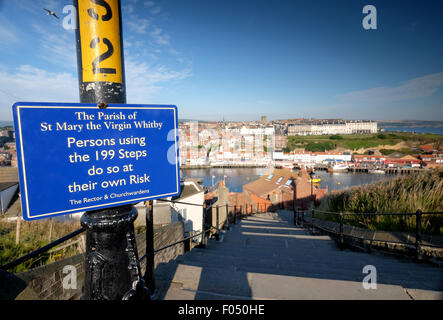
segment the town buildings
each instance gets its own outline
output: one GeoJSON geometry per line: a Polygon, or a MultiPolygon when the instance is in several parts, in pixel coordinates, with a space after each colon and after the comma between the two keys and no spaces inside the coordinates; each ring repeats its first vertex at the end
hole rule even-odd
{"type": "Polygon", "coordinates": [[[351,166],[400,167],[406,166],[421,167],[441,166],[439,151],[431,145],[424,145],[417,149],[417,155],[409,156],[402,154],[396,155],[394,149],[392,155],[382,155],[378,152],[362,155],[354,154],[349,150],[318,152],[311,152],[300,149],[290,152],[284,152],[288,143],[288,135],[323,135],[369,133],[377,133],[377,122],[357,120],[351,121],[326,119],[326,120],[301,119],[279,120],[269,121],[262,117],[262,121],[248,122],[200,122],[192,121],[180,124],[179,131],[180,165],[185,167],[202,166],[252,166],[293,168],[294,166],[311,167],[319,165],[332,165],[338,163],[345,163],[351,166]],[[418,153],[427,154],[434,154],[437,159],[432,161],[419,159],[418,153]]]}
{"type": "Polygon", "coordinates": [[[346,134],[354,134],[373,133],[377,133],[377,122],[371,121],[349,121],[340,120],[336,121],[317,121],[310,123],[296,124],[292,124],[287,127],[287,136],[306,135],[323,135],[346,134]]]}

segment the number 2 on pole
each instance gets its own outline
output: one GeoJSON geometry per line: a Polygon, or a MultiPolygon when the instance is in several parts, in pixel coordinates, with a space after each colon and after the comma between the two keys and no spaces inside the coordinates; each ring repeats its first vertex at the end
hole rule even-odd
{"type": "Polygon", "coordinates": [[[76,0],[78,7],[79,26],[77,35],[80,40],[82,75],[81,81],[84,83],[95,82],[122,83],[123,79],[122,44],[120,25],[119,4],[121,0],[76,0]]]}
{"type": "MultiPolygon", "coordinates": [[[[113,52],[114,54],[114,49],[112,44],[107,38],[103,38],[103,42],[108,48],[108,50],[93,60],[92,65],[94,74],[98,73],[115,74],[117,69],[113,68],[99,68],[98,66],[100,62],[105,60],[112,56],[113,52]]],[[[91,48],[95,48],[100,41],[100,37],[96,37],[91,41],[90,46],[91,48]]]]}

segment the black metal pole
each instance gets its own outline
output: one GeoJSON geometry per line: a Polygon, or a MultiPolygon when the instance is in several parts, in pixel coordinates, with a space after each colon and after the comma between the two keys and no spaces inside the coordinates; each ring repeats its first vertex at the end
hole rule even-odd
{"type": "Polygon", "coordinates": [[[314,234],[315,231],[314,226],[314,210],[313,207],[311,213],[312,211],[312,219],[311,217],[312,223],[312,233],[314,234]]]}
{"type": "Polygon", "coordinates": [[[217,204],[216,209],[216,229],[218,235],[219,233],[219,207],[217,204]]]}
{"type": "Polygon", "coordinates": [[[422,258],[421,248],[422,236],[422,212],[419,208],[416,212],[416,256],[417,260],[421,260],[422,258]]]}
{"type": "Polygon", "coordinates": [[[226,224],[228,230],[229,228],[229,210],[227,202],[226,204],[226,224]]]}
{"type": "Polygon", "coordinates": [[[201,236],[202,236],[201,242],[201,246],[204,247],[206,247],[206,220],[207,208],[203,207],[202,210],[203,215],[202,224],[202,232],[203,232],[201,236]]]}
{"type": "Polygon", "coordinates": [[[339,230],[340,234],[339,245],[340,249],[342,249],[344,245],[344,234],[343,230],[344,226],[343,225],[344,220],[343,217],[344,219],[343,213],[340,212],[340,228],[339,230]]]}
{"type": "Polygon", "coordinates": [[[154,248],[154,228],[153,219],[154,205],[152,200],[149,201],[149,207],[146,213],[146,268],[144,278],[145,283],[147,286],[151,295],[155,295],[154,294],[156,288],[155,284],[154,267],[155,263],[154,248]]]}
{"type": "MultiPolygon", "coordinates": [[[[85,281],[82,299],[91,300],[148,299],[149,295],[143,281],[138,260],[138,254],[135,241],[134,222],[137,216],[137,212],[133,205],[126,205],[102,210],[88,211],[81,217],[81,224],[86,230],[85,275],[85,281]]],[[[77,25],[76,36],[80,103],[95,103],[103,109],[107,103],[126,103],[125,77],[124,68],[121,8],[120,0],[110,0],[104,1],[74,0],[74,4],[77,10],[77,25]]]]}
{"type": "Polygon", "coordinates": [[[236,224],[237,214],[237,210],[236,210],[237,208],[235,204],[233,214],[233,223],[236,224]]]}

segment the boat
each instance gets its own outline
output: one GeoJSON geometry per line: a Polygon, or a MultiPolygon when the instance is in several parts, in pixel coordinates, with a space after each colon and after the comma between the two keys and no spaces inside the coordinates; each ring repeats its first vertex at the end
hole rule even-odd
{"type": "Polygon", "coordinates": [[[348,166],[344,164],[337,164],[333,165],[334,166],[328,168],[328,172],[348,172],[348,166]]]}
{"type": "Polygon", "coordinates": [[[383,174],[385,174],[385,171],[380,169],[370,169],[369,171],[368,169],[368,173],[383,174]]]}
{"type": "Polygon", "coordinates": [[[312,178],[314,179],[309,179],[309,182],[316,183],[320,183],[321,182],[321,178],[312,178]]]}

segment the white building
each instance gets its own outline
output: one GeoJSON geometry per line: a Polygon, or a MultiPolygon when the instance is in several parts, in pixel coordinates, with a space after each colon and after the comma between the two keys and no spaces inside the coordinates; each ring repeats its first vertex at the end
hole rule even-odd
{"type": "Polygon", "coordinates": [[[313,153],[307,152],[302,152],[284,153],[281,151],[273,152],[273,161],[289,161],[298,164],[306,165],[315,163],[320,164],[324,164],[330,162],[350,162],[353,156],[349,153],[325,152],[317,152],[313,153]]]}
{"type": "Polygon", "coordinates": [[[323,152],[317,152],[319,153],[315,153],[315,155],[313,158],[313,162],[320,164],[324,164],[330,162],[350,162],[352,159],[352,155],[349,153],[343,153],[323,152]]]}
{"type": "Polygon", "coordinates": [[[323,135],[346,134],[376,133],[377,133],[377,122],[369,121],[346,121],[342,122],[330,122],[311,124],[297,124],[289,125],[287,130],[289,136],[298,135],[323,135]]]}
{"type": "MultiPolygon", "coordinates": [[[[182,182],[180,195],[171,199],[174,202],[170,202],[171,210],[171,222],[183,221],[185,234],[187,236],[202,232],[203,228],[203,215],[204,193],[203,187],[195,180],[189,180],[182,182]]],[[[200,243],[201,237],[197,237],[193,240],[200,243]]]]}

